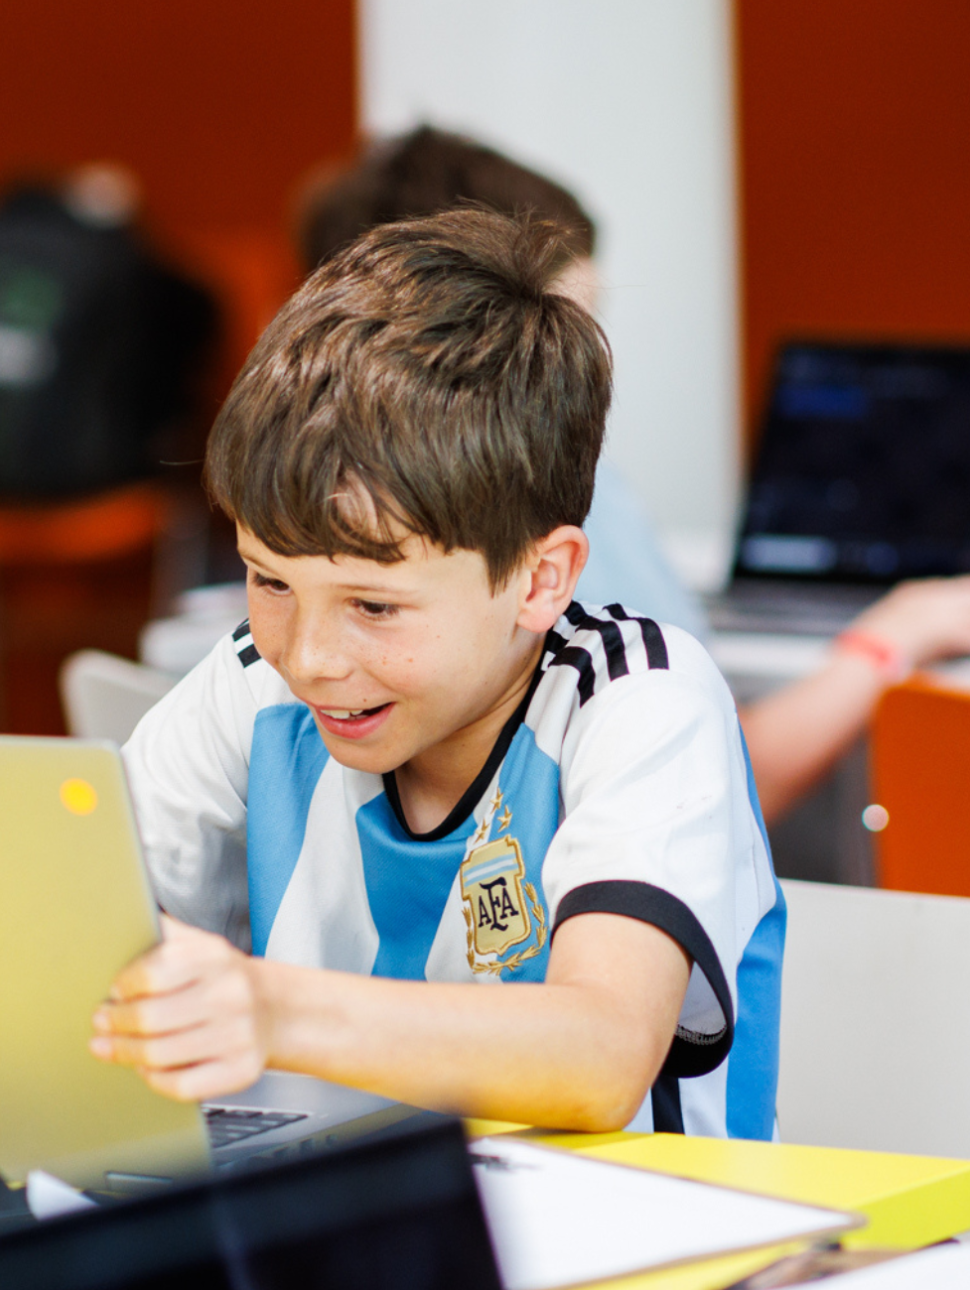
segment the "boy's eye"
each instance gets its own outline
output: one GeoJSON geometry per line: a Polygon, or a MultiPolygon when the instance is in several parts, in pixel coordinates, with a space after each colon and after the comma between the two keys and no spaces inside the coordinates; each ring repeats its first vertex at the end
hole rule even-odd
{"type": "Polygon", "coordinates": [[[358,599],[354,602],[357,608],[361,610],[367,617],[376,618],[387,618],[392,616],[398,611],[398,606],[381,602],[372,602],[358,599]]]}
{"type": "Polygon", "coordinates": [[[266,588],[272,591],[280,593],[289,591],[289,586],[281,580],[270,578],[254,570],[250,570],[250,575],[253,585],[262,588],[266,588]]]}

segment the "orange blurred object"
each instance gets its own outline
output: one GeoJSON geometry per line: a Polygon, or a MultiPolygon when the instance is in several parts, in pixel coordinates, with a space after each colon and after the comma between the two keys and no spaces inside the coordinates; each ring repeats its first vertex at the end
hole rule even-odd
{"type": "Polygon", "coordinates": [[[970,897],[970,691],[946,687],[925,676],[919,676],[886,692],[874,717],[871,740],[872,803],[883,808],[889,818],[876,816],[882,827],[874,835],[879,886],[891,889],[970,897]]]}
{"type": "Polygon", "coordinates": [[[165,525],[171,505],[169,495],[159,486],[144,482],[118,488],[97,496],[57,503],[33,504],[8,504],[0,507],[0,564],[76,563],[128,555],[152,544],[165,525]]]}
{"type": "Polygon", "coordinates": [[[173,517],[173,500],[167,489],[156,483],[140,482],[91,497],[55,503],[0,506],[0,730],[13,733],[58,734],[65,732],[56,683],[62,660],[81,647],[97,648],[136,658],[140,629],[151,615],[157,549],[173,517]]]}
{"type": "Polygon", "coordinates": [[[223,333],[218,369],[215,374],[216,396],[220,401],[264,329],[284,302],[300,283],[301,271],[282,233],[269,233],[256,228],[213,228],[184,234],[177,244],[180,263],[211,291],[218,304],[223,322],[223,333]]]}

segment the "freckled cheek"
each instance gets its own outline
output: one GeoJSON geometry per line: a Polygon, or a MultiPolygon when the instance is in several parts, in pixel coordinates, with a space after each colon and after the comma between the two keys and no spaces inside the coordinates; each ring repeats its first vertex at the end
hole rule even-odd
{"type": "Polygon", "coordinates": [[[249,621],[254,643],[261,657],[274,667],[281,653],[285,635],[285,621],[281,614],[250,600],[249,621]]]}
{"type": "Polygon", "coordinates": [[[403,697],[419,697],[433,687],[442,674],[437,657],[408,646],[399,650],[383,647],[364,662],[364,667],[386,687],[403,697]]]}

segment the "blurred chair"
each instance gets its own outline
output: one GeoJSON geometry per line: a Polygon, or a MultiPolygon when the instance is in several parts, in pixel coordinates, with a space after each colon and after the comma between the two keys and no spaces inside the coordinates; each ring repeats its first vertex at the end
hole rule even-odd
{"type": "Polygon", "coordinates": [[[919,677],[886,692],[874,718],[871,740],[871,802],[876,804],[876,867],[878,884],[884,888],[970,897],[970,691],[946,687],[928,677],[919,677]]]}
{"type": "Polygon", "coordinates": [[[783,976],[779,1120],[782,1141],[815,1145],[969,1158],[970,1152],[970,1014],[965,989],[970,977],[970,900],[795,881],[782,881],[789,910],[789,929],[783,976]]]}
{"type": "Polygon", "coordinates": [[[171,493],[160,483],[138,482],[78,500],[0,505],[0,729],[22,733],[59,733],[62,729],[56,686],[57,671],[66,656],[84,645],[135,656],[140,628],[157,610],[157,553],[165,544],[177,512],[171,493]]]}
{"type": "Polygon", "coordinates": [[[143,482],[117,488],[92,498],[48,503],[7,505],[0,508],[0,564],[75,563],[117,557],[151,544],[165,526],[170,505],[168,494],[159,486],[143,482]]]}
{"type": "Polygon", "coordinates": [[[67,659],[60,672],[60,688],[69,734],[83,737],[111,739],[120,745],[125,742],[142,716],[176,684],[177,678],[119,657],[96,650],[83,650],[67,659]]]}

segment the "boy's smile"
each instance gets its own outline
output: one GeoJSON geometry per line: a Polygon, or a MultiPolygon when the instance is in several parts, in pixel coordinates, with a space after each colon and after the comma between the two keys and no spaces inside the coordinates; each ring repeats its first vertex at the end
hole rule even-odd
{"type": "Polygon", "coordinates": [[[329,709],[310,704],[319,725],[341,738],[360,739],[377,731],[391,711],[391,702],[357,712],[353,712],[329,709]]]}
{"type": "Polygon", "coordinates": [[[540,557],[518,569],[505,586],[492,593],[483,555],[468,550],[443,551],[420,537],[409,536],[403,544],[405,558],[391,565],[352,556],[280,556],[240,526],[239,550],[247,565],[250,624],[258,653],[283,676],[294,695],[309,706],[328,751],[342,764],[373,773],[398,772],[398,788],[412,829],[423,833],[443,820],[482,767],[498,733],[524,696],[541,652],[544,631],[559,617],[561,596],[538,595],[550,603],[539,616],[527,607],[547,562],[540,557]]]}

